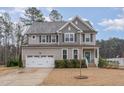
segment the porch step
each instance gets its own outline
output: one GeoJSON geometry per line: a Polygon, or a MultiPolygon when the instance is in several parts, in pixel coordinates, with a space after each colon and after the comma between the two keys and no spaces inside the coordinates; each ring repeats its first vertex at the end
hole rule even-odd
{"type": "Polygon", "coordinates": [[[90,63],[89,62],[88,67],[96,67],[96,64],[94,63],[90,63]]]}

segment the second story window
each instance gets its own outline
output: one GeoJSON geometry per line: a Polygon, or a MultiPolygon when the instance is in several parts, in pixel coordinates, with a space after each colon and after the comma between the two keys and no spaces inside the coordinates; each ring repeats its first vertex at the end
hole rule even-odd
{"type": "Polygon", "coordinates": [[[41,36],[39,36],[39,41],[41,44],[41,36]]]}
{"type": "Polygon", "coordinates": [[[86,38],[86,42],[89,42],[91,40],[88,38],[86,38]]]}
{"type": "Polygon", "coordinates": [[[75,38],[74,40],[75,37],[75,34],[73,33],[65,33],[64,36],[64,42],[74,42],[75,38]]]}
{"type": "Polygon", "coordinates": [[[85,42],[85,34],[82,34],[82,38],[83,40],[81,41],[85,42]]]}
{"type": "Polygon", "coordinates": [[[43,35],[39,36],[39,42],[42,43],[56,43],[57,42],[57,38],[56,35],[43,35]]]}
{"type": "Polygon", "coordinates": [[[90,37],[92,43],[93,41],[93,34],[90,34],[90,37]]]}
{"type": "Polygon", "coordinates": [[[52,38],[52,42],[56,42],[56,35],[53,35],[52,38]]]}
{"type": "Polygon", "coordinates": [[[47,40],[45,39],[47,39],[46,36],[47,35],[43,35],[39,36],[39,42],[42,43],[46,43],[47,40]]]}

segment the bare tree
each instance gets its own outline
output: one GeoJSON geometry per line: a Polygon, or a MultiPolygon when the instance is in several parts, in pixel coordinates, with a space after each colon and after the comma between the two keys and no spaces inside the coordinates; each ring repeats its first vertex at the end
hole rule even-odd
{"type": "Polygon", "coordinates": [[[0,29],[3,35],[4,40],[3,44],[5,47],[5,56],[4,61],[6,66],[7,64],[9,52],[8,51],[8,47],[10,43],[10,38],[12,37],[13,25],[12,27],[13,23],[12,24],[11,19],[8,13],[3,13],[1,17],[0,18],[0,29]]]}

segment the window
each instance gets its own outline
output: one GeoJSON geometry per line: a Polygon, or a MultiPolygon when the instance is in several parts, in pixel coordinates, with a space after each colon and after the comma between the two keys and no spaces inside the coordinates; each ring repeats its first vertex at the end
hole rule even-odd
{"type": "Polygon", "coordinates": [[[92,43],[93,41],[93,34],[90,34],[90,37],[92,43]]]}
{"type": "Polygon", "coordinates": [[[83,42],[85,42],[85,34],[82,35],[83,42]]]}
{"type": "Polygon", "coordinates": [[[30,58],[32,57],[34,57],[30,55],[26,57],[30,58]]]}
{"type": "Polygon", "coordinates": [[[52,42],[56,42],[56,35],[52,35],[52,42]]]}
{"type": "Polygon", "coordinates": [[[73,57],[74,59],[78,59],[78,50],[76,49],[74,50],[73,51],[73,57]]]}
{"type": "Polygon", "coordinates": [[[67,50],[65,48],[63,51],[63,59],[67,59],[67,50]]]}
{"type": "Polygon", "coordinates": [[[39,36],[39,42],[41,42],[41,36],[39,36]]]}
{"type": "Polygon", "coordinates": [[[89,42],[89,38],[86,38],[86,42],[89,42]]]}
{"type": "Polygon", "coordinates": [[[95,52],[95,56],[97,59],[97,48],[95,52]]]}
{"type": "Polygon", "coordinates": [[[48,42],[49,38],[48,34],[46,37],[46,42],[48,42]]]}
{"type": "Polygon", "coordinates": [[[51,35],[49,35],[48,38],[49,40],[47,41],[51,42],[51,35]]]}
{"type": "Polygon", "coordinates": [[[39,37],[39,42],[46,43],[51,43],[51,42],[55,43],[56,41],[56,35],[42,35],[40,36],[39,37]]]}
{"type": "Polygon", "coordinates": [[[70,34],[70,41],[73,42],[74,40],[74,34],[70,34]]]}
{"type": "Polygon", "coordinates": [[[69,34],[65,34],[65,41],[68,42],[69,42],[69,34]]]}
{"type": "Polygon", "coordinates": [[[42,55],[41,58],[46,57],[46,55],[42,55]]]}
{"type": "Polygon", "coordinates": [[[35,39],[35,36],[33,34],[32,38],[35,39]]]}
{"type": "Polygon", "coordinates": [[[52,55],[48,55],[48,57],[54,57],[52,55]]]}
{"type": "Polygon", "coordinates": [[[35,58],[39,58],[39,56],[34,56],[35,58]]]}
{"type": "Polygon", "coordinates": [[[75,39],[74,34],[75,33],[65,33],[64,36],[64,41],[67,42],[74,42],[74,37],[75,39]]]}
{"type": "Polygon", "coordinates": [[[46,41],[46,35],[42,35],[41,38],[41,42],[45,43],[46,41]]]}

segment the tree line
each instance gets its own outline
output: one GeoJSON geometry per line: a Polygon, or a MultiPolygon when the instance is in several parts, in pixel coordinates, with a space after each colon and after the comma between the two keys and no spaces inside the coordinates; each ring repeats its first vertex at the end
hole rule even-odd
{"type": "Polygon", "coordinates": [[[100,48],[99,52],[101,57],[104,58],[111,58],[124,57],[124,39],[115,38],[111,38],[108,40],[97,40],[97,44],[100,48]]]}
{"type": "MultiPolygon", "coordinates": [[[[10,17],[9,13],[5,12],[6,13],[1,13],[0,20],[0,64],[4,64],[7,65],[8,60],[12,59],[10,58],[17,59],[21,59],[21,46],[24,42],[23,41],[25,37],[23,33],[23,32],[25,29],[27,27],[33,24],[33,22],[44,22],[46,21],[43,14],[41,10],[40,10],[35,7],[30,7],[25,9],[24,17],[20,17],[19,20],[19,22],[14,23],[13,21],[12,23],[11,16],[10,17]]],[[[62,17],[63,18],[61,14],[56,10],[52,10],[49,15],[50,20],[54,22],[55,21],[62,21],[62,17]]]]}

